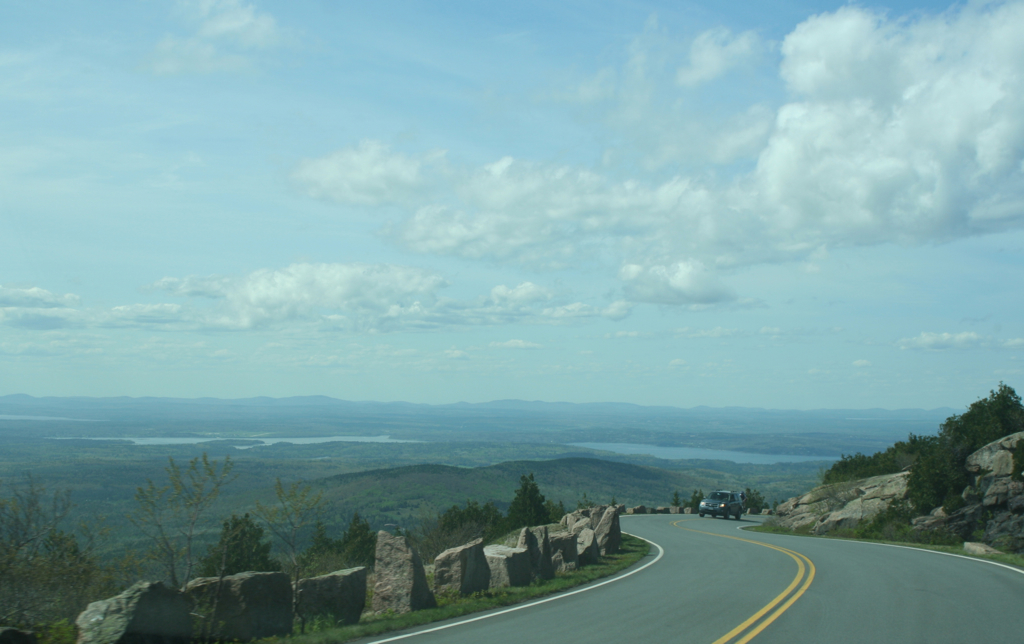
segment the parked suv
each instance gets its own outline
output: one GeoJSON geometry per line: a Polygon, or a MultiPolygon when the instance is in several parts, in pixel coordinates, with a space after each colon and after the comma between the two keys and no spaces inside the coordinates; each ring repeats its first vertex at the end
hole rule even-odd
{"type": "Polygon", "coordinates": [[[698,514],[701,518],[710,513],[714,518],[720,515],[727,519],[732,515],[735,519],[739,520],[743,510],[743,501],[740,492],[722,491],[716,491],[700,502],[698,514]]]}

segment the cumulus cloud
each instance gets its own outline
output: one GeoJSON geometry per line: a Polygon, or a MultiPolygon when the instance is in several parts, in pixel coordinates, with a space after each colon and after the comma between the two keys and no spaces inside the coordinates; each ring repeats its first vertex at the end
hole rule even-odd
{"type": "Polygon", "coordinates": [[[624,282],[626,295],[631,301],[664,304],[711,304],[735,299],[735,295],[712,273],[700,261],[686,261],[667,266],[658,265],[645,267],[630,263],[620,269],[620,279],[624,282]]]}
{"type": "Polygon", "coordinates": [[[852,363],[854,367],[863,368],[872,366],[872,364],[869,360],[860,359],[856,360],[852,363]]]}
{"type": "Polygon", "coordinates": [[[754,31],[748,31],[735,35],[727,28],[717,27],[700,34],[692,43],[689,56],[689,64],[679,69],[676,77],[679,84],[686,86],[693,86],[715,79],[734,67],[744,64],[759,54],[762,47],[760,39],[754,31]]]}
{"type": "Polygon", "coordinates": [[[158,43],[147,64],[148,69],[156,74],[167,75],[191,73],[233,72],[249,68],[253,62],[248,51],[275,46],[281,39],[281,31],[272,15],[240,0],[182,0],[178,5],[179,12],[185,20],[194,26],[195,32],[187,37],[167,35],[158,43]]]}
{"type": "MultiPolygon", "coordinates": [[[[302,164],[295,174],[311,194],[343,203],[410,205],[405,215],[381,232],[385,237],[414,252],[516,264],[537,269],[560,269],[594,261],[617,271],[624,302],[706,307],[737,298],[726,283],[731,270],[755,264],[827,258],[828,248],[886,243],[934,243],[1024,225],[1024,42],[1024,2],[991,5],[967,4],[937,15],[919,14],[904,20],[854,5],[814,16],[796,27],[781,43],[778,77],[788,91],[788,101],[775,108],[757,104],[716,133],[716,145],[733,150],[718,160],[730,164],[740,155],[746,163],[698,176],[670,172],[647,179],[622,178],[612,170],[541,163],[507,157],[476,167],[447,164],[424,181],[428,157],[407,157],[371,142],[302,164]]],[[[753,33],[733,34],[718,28],[695,39],[677,81],[702,83],[748,59],[762,46],[753,33]]],[[[609,83],[619,83],[613,93],[621,98],[656,56],[634,45],[621,73],[603,72],[595,96],[604,96],[609,83]]],[[[660,132],[671,131],[673,112],[658,113],[662,105],[638,102],[630,122],[658,121],[660,132]]],[[[549,307],[551,316],[594,315],[594,311],[563,306],[549,307]]],[[[657,155],[669,154],[677,165],[686,161],[686,150],[659,146],[657,155]]]]}
{"type": "Polygon", "coordinates": [[[340,150],[326,157],[302,161],[293,174],[293,178],[304,187],[308,194],[316,198],[327,199],[346,204],[377,205],[392,203],[405,203],[414,198],[424,186],[422,171],[425,165],[439,162],[443,157],[443,153],[436,153],[423,159],[415,159],[399,153],[392,152],[389,147],[380,142],[366,140],[355,147],[340,150]]]}
{"type": "Polygon", "coordinates": [[[80,301],[78,296],[72,294],[58,295],[37,287],[27,288],[16,288],[0,286],[0,308],[21,308],[42,309],[71,307],[78,305],[80,301]]]}
{"type": "Polygon", "coordinates": [[[967,349],[981,346],[984,340],[981,336],[973,332],[964,332],[955,334],[944,333],[923,332],[916,337],[900,339],[898,346],[902,349],[914,349],[934,351],[952,349],[967,349]]]}
{"type": "Polygon", "coordinates": [[[503,342],[492,342],[488,345],[493,348],[522,349],[541,349],[542,345],[532,342],[526,341],[519,339],[513,339],[503,342]]]}

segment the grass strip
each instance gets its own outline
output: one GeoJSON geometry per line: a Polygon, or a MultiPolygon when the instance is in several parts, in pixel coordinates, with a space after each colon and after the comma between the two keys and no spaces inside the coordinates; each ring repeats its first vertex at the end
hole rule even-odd
{"type": "Polygon", "coordinates": [[[905,541],[895,541],[865,538],[860,538],[848,535],[816,535],[809,532],[810,525],[806,530],[795,530],[775,525],[761,525],[744,528],[749,531],[765,533],[838,540],[860,541],[864,542],[903,546],[989,560],[1024,568],[1024,556],[1020,555],[1003,553],[990,555],[978,555],[965,552],[961,546],[949,545],[937,545],[905,541]]]}
{"type": "Polygon", "coordinates": [[[505,588],[475,593],[464,597],[456,594],[437,596],[438,607],[399,615],[374,615],[368,612],[364,614],[359,624],[339,627],[320,622],[307,624],[307,634],[279,638],[268,638],[260,641],[266,644],[272,644],[276,642],[291,644],[337,644],[360,638],[373,636],[524,602],[567,590],[619,572],[635,564],[649,553],[650,545],[641,539],[623,533],[620,553],[603,557],[599,564],[588,566],[569,573],[560,573],[552,580],[535,580],[530,586],[505,588]]]}

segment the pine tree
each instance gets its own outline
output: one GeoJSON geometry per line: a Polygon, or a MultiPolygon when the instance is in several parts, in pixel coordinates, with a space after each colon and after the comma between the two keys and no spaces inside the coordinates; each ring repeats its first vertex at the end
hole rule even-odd
{"type": "Polygon", "coordinates": [[[547,524],[548,513],[545,507],[545,497],[541,494],[532,474],[522,475],[519,488],[508,510],[508,523],[510,531],[520,528],[547,524]]]}

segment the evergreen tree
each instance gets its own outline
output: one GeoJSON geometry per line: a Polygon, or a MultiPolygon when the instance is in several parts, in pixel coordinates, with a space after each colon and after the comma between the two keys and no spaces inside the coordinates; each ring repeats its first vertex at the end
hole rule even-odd
{"type": "Polygon", "coordinates": [[[699,510],[700,502],[704,499],[704,494],[702,489],[694,490],[694,491],[687,506],[692,508],[693,512],[697,512],[699,510]]]}
{"type": "Polygon", "coordinates": [[[280,570],[280,564],[270,556],[272,544],[264,541],[264,529],[247,513],[240,517],[235,515],[224,521],[219,541],[208,549],[207,555],[199,561],[198,572],[200,576],[217,576],[221,574],[230,575],[250,571],[264,572],[280,570]]]}
{"type": "Polygon", "coordinates": [[[560,501],[556,504],[550,500],[546,500],[545,505],[548,518],[547,523],[558,523],[567,512],[562,501],[560,501]]]}
{"type": "Polygon", "coordinates": [[[547,523],[548,513],[545,507],[545,497],[541,494],[532,474],[527,475],[522,475],[519,488],[508,510],[508,529],[513,530],[523,527],[542,525],[547,523]]]}
{"type": "Polygon", "coordinates": [[[682,505],[682,503],[678,490],[675,490],[670,505],[677,507],[682,505]]]}
{"type": "Polygon", "coordinates": [[[368,522],[360,517],[359,513],[355,512],[349,525],[340,542],[341,549],[346,560],[351,566],[373,566],[375,557],[376,545],[376,533],[372,531],[368,522]]]}

